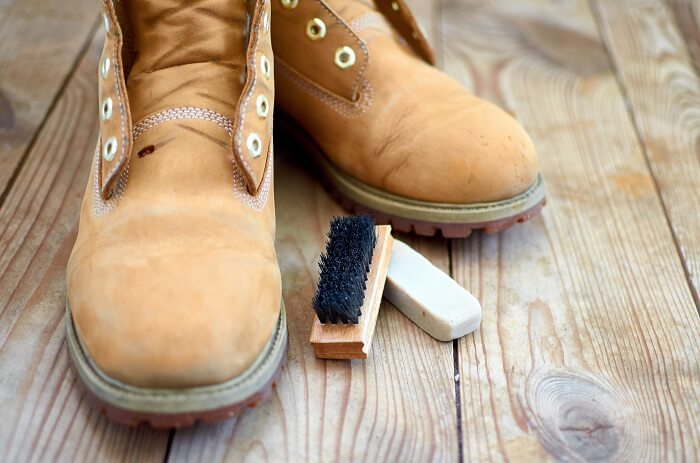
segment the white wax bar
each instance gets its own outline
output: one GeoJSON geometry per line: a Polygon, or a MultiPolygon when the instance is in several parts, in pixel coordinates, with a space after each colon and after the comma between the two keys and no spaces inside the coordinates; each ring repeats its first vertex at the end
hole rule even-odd
{"type": "Polygon", "coordinates": [[[395,239],[392,258],[389,268],[383,296],[388,300],[423,330],[440,341],[450,341],[470,333],[479,327],[483,311],[478,300],[448,275],[436,267],[422,255],[403,242],[395,239]]]}

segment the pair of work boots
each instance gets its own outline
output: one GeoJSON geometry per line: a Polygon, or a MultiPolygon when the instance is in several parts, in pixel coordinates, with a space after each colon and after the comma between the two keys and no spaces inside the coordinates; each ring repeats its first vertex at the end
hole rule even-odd
{"type": "Polygon", "coordinates": [[[318,167],[319,178],[353,210],[372,212],[379,222],[391,222],[398,230],[455,237],[468,235],[472,229],[499,230],[531,216],[540,209],[544,195],[533,145],[521,127],[502,110],[470,94],[434,66],[431,48],[402,0],[115,0],[102,3],[106,39],[98,70],[100,133],[80,218],[79,233],[68,266],[67,344],[77,371],[90,395],[111,418],[133,424],[145,421],[160,427],[189,425],[196,419],[213,420],[235,415],[267,395],[286,356],[287,335],[279,269],[274,247],[273,154],[273,101],[279,102],[275,122],[318,167]]]}

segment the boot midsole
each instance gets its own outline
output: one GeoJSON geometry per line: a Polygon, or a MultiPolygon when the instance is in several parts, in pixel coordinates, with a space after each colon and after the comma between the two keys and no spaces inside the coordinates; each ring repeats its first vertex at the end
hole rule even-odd
{"type": "Polygon", "coordinates": [[[146,413],[171,414],[215,410],[242,402],[256,394],[268,384],[282,361],[286,351],[287,340],[286,313],[282,302],[278,320],[271,336],[260,355],[246,371],[232,379],[220,384],[187,388],[142,388],[123,383],[104,374],[90,357],[75,327],[69,307],[67,302],[66,323],[66,341],[70,355],[80,378],[87,388],[100,400],[121,409],[146,413]]]}
{"type": "Polygon", "coordinates": [[[287,115],[279,111],[276,127],[283,132],[280,135],[292,138],[310,155],[322,177],[321,181],[326,181],[343,196],[370,209],[390,215],[424,222],[452,224],[472,224],[487,223],[511,217],[531,209],[543,201],[545,196],[544,182],[540,174],[533,184],[525,191],[511,198],[499,201],[464,204],[441,203],[417,200],[396,195],[373,187],[349,175],[335,166],[305,131],[287,115]]]}

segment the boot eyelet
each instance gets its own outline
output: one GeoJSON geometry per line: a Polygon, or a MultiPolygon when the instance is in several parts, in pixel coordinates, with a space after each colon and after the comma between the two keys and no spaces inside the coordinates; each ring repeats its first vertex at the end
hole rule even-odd
{"type": "Polygon", "coordinates": [[[268,59],[265,55],[262,55],[260,63],[261,71],[265,78],[269,79],[271,75],[271,68],[270,63],[268,59]]]}
{"type": "Polygon", "coordinates": [[[319,18],[314,18],[307,22],[306,30],[306,34],[308,38],[314,41],[320,40],[326,36],[326,26],[324,22],[319,18]]]}
{"type": "Polygon", "coordinates": [[[102,17],[103,21],[103,27],[105,31],[105,33],[109,34],[110,30],[110,22],[107,13],[103,13],[102,17]]]}
{"type": "Polygon", "coordinates": [[[107,121],[111,119],[113,107],[113,103],[112,99],[108,97],[103,102],[101,108],[101,118],[103,121],[107,121]]]}
{"type": "Polygon", "coordinates": [[[264,119],[268,116],[269,112],[269,104],[267,98],[263,95],[259,95],[256,100],[256,104],[257,114],[260,118],[264,119]]]}
{"type": "Polygon", "coordinates": [[[251,133],[247,139],[247,147],[250,154],[253,158],[257,158],[261,155],[262,151],[262,142],[259,136],[255,133],[251,133]]]}
{"type": "Polygon", "coordinates": [[[104,57],[104,58],[101,63],[100,70],[101,75],[103,79],[107,79],[109,73],[111,62],[109,57],[104,57]]]}
{"type": "Polygon", "coordinates": [[[398,2],[396,1],[392,1],[391,3],[391,7],[394,12],[398,12],[400,10],[400,6],[398,2]]]}
{"type": "Polygon", "coordinates": [[[116,154],[118,146],[118,143],[115,137],[110,137],[105,143],[103,147],[103,159],[109,162],[113,160],[116,154]]]}
{"type": "Polygon", "coordinates": [[[298,6],[299,0],[280,0],[282,6],[287,9],[293,9],[297,7],[298,6]]]}
{"type": "Polygon", "coordinates": [[[263,28],[267,33],[270,29],[270,23],[271,19],[270,12],[268,12],[264,15],[263,20],[263,28]]]}
{"type": "Polygon", "coordinates": [[[354,50],[348,46],[344,46],[337,49],[335,55],[335,65],[341,69],[346,69],[351,67],[355,64],[356,60],[356,56],[354,50]]]}

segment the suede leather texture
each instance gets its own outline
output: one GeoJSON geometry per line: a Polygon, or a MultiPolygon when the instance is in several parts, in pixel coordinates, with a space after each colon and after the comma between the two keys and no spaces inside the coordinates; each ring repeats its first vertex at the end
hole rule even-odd
{"type": "Polygon", "coordinates": [[[405,198],[438,203],[469,204],[505,200],[526,191],[536,179],[539,169],[534,146],[524,129],[506,112],[494,105],[471,94],[449,76],[422,60],[406,43],[368,0],[329,0],[324,3],[340,16],[364,42],[368,52],[367,67],[361,79],[360,90],[354,101],[348,101],[312,74],[339,72],[333,61],[333,42],[311,41],[305,36],[304,25],[309,19],[301,9],[285,9],[273,2],[273,44],[276,54],[277,104],[301,125],[334,165],[347,174],[371,186],[405,198]],[[298,53],[287,53],[290,42],[305,50],[304,59],[299,59],[298,53]]]}
{"type": "MultiPolygon", "coordinates": [[[[152,388],[183,388],[222,383],[244,372],[260,354],[273,332],[281,307],[281,279],[274,247],[274,204],[270,175],[258,196],[250,195],[230,148],[231,136],[225,127],[210,120],[177,119],[164,121],[146,130],[134,142],[125,188],[105,204],[94,188],[100,156],[96,156],[82,207],[77,240],[67,270],[68,299],[75,324],[91,358],[108,376],[134,386],[152,388]]],[[[157,112],[183,106],[192,106],[214,111],[235,120],[236,104],[242,88],[241,76],[244,72],[246,8],[241,3],[219,0],[184,2],[156,0],[138,2],[138,9],[132,8],[130,20],[136,54],[126,83],[134,124],[157,112]]]]}

